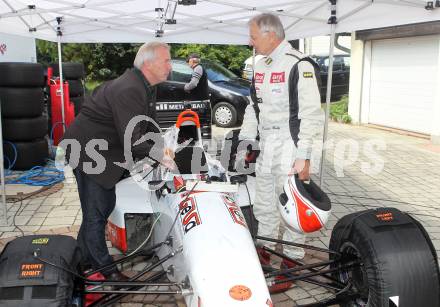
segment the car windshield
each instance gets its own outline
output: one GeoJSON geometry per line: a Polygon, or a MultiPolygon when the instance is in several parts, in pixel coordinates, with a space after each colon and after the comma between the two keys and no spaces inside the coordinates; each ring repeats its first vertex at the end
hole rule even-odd
{"type": "Polygon", "coordinates": [[[233,73],[233,72],[222,66],[221,65],[214,62],[202,62],[202,66],[206,69],[208,79],[212,82],[216,82],[229,81],[233,79],[237,79],[239,77],[233,73]]]}

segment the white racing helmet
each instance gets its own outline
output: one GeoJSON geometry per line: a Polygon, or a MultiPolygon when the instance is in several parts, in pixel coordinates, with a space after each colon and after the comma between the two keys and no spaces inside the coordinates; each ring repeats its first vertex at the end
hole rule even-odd
{"type": "Polygon", "coordinates": [[[279,197],[278,207],[282,217],[288,228],[294,231],[302,234],[316,231],[322,228],[329,218],[331,211],[331,203],[329,197],[311,180],[307,183],[298,179],[298,175],[296,174],[293,176],[288,176],[284,185],[284,191],[279,197]]]}

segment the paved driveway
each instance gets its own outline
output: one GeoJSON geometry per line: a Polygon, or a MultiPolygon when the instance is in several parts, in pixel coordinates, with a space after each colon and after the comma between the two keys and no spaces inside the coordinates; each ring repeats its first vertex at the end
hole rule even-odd
{"type": "MultiPolygon", "coordinates": [[[[332,216],[324,229],[307,237],[309,244],[327,248],[332,228],[340,217],[352,212],[378,206],[393,206],[411,213],[424,225],[430,236],[437,251],[440,252],[440,166],[440,147],[432,146],[428,140],[389,132],[371,128],[331,123],[329,129],[329,138],[325,162],[324,189],[332,199],[332,216]]],[[[21,203],[8,203],[8,221],[10,225],[14,219],[17,226],[4,226],[0,226],[0,247],[13,238],[23,233],[63,233],[75,236],[81,221],[81,212],[75,184],[71,172],[66,172],[67,177],[63,189],[51,195],[26,200],[21,203]]],[[[290,290],[285,293],[272,296],[277,307],[309,303],[331,295],[317,286],[299,282],[290,290]]],[[[122,306],[177,306],[181,304],[171,297],[163,296],[141,296],[126,298],[122,306]]],[[[218,138],[227,130],[215,129],[214,135],[218,138]]],[[[131,271],[137,268],[126,268],[131,271]]],[[[118,252],[112,248],[113,254],[118,252]]]]}

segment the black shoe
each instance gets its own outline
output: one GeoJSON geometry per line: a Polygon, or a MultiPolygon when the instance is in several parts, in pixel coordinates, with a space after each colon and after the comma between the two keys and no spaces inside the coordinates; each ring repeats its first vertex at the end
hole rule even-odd
{"type": "Polygon", "coordinates": [[[128,277],[120,272],[121,271],[116,271],[112,273],[111,274],[106,276],[106,279],[112,281],[128,281],[129,279],[129,277],[128,277]]]}

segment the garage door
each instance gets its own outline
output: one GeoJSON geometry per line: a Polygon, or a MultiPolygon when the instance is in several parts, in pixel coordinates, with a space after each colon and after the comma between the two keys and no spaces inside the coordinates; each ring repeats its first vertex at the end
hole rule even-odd
{"type": "Polygon", "coordinates": [[[379,40],[372,42],[370,86],[369,122],[375,124],[422,133],[430,133],[432,128],[432,115],[435,98],[436,82],[438,66],[439,49],[439,36],[423,36],[410,38],[379,40]]]}

